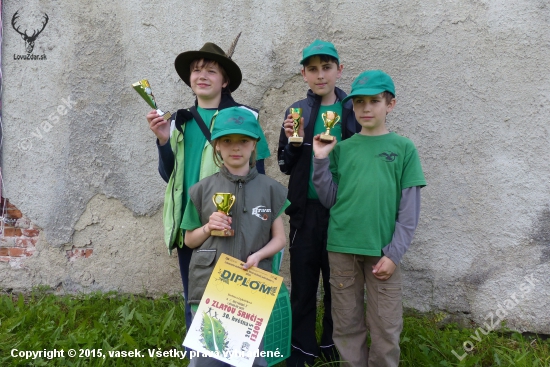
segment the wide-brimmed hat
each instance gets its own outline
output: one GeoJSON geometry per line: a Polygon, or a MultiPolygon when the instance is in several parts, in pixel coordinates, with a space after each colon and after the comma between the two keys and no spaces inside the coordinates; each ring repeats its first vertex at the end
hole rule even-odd
{"type": "Polygon", "coordinates": [[[229,79],[229,83],[228,88],[233,92],[238,88],[242,80],[242,74],[240,69],[236,63],[231,58],[238,36],[231,47],[231,51],[226,54],[220,47],[213,43],[209,42],[205,43],[201,49],[197,51],[187,51],[179,54],[175,60],[175,69],[182,80],[190,87],[190,66],[193,61],[200,59],[208,59],[217,62],[225,71],[229,79]]]}
{"type": "Polygon", "coordinates": [[[244,107],[231,107],[220,110],[216,115],[212,132],[211,139],[213,140],[226,135],[237,134],[245,135],[257,140],[260,140],[260,127],[255,115],[244,107]]]}
{"type": "Polygon", "coordinates": [[[373,96],[387,91],[395,96],[395,87],[393,81],[390,76],[381,70],[369,70],[362,73],[353,81],[350,94],[345,98],[343,99],[342,104],[343,103],[352,98],[359,96],[373,96]]]}

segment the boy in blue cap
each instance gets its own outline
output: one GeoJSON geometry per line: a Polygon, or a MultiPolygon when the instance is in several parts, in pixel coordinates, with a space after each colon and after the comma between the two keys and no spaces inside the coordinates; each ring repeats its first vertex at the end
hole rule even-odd
{"type": "Polygon", "coordinates": [[[352,99],[355,116],[362,128],[360,132],[344,142],[325,144],[316,135],[313,145],[315,155],[313,181],[322,204],[331,209],[327,245],[331,273],[332,313],[334,324],[333,338],[342,360],[342,365],[355,367],[378,366],[398,366],[400,354],[399,339],[403,324],[402,315],[402,283],[399,262],[411,243],[418,221],[420,209],[420,188],[426,185],[417,151],[412,141],[389,131],[386,126],[386,115],[392,111],[396,103],[394,83],[388,75],[380,70],[370,70],[362,73],[353,81],[351,94],[343,100],[352,99]],[[367,302],[366,323],[364,312],[364,284],[367,288],[367,302]],[[371,346],[367,347],[367,335],[370,330],[371,346]]]}
{"type": "Polygon", "coordinates": [[[329,266],[326,245],[329,211],[319,201],[317,193],[311,181],[312,169],[312,143],[314,135],[325,131],[322,114],[329,111],[335,112],[342,118],[331,131],[336,140],[344,140],[356,133],[360,127],[355,120],[352,108],[351,101],[344,103],[346,94],[334,85],[342,73],[343,68],[337,50],[331,42],[316,40],[303,50],[301,63],[303,67],[301,73],[310,88],[305,99],[296,102],[289,107],[302,109],[302,117],[298,133],[303,139],[303,144],[289,144],[288,138],[293,135],[293,120],[288,109],[285,114],[285,118],[280,135],[278,151],[278,160],[281,171],[290,176],[288,198],[292,204],[285,211],[290,217],[290,258],[292,325],[292,351],[286,365],[290,367],[301,367],[314,364],[314,359],[321,354],[325,360],[335,360],[335,348],[332,339],[331,299],[329,283],[329,266]],[[322,323],[323,329],[319,348],[315,332],[316,322],[317,292],[320,272],[322,275],[324,291],[323,303],[325,311],[322,323]]]}

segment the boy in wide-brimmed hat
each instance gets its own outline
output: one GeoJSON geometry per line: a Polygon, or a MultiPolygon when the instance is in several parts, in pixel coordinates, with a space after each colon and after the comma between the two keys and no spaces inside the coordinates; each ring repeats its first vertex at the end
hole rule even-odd
{"type": "MultiPolygon", "coordinates": [[[[159,154],[159,173],[168,184],[166,190],[163,215],[165,242],[170,252],[176,247],[186,302],[188,300],[188,271],[192,250],[185,246],[180,228],[183,212],[188,200],[188,189],[200,180],[217,172],[219,168],[213,161],[210,133],[214,127],[212,121],[215,114],[220,110],[230,107],[240,107],[248,110],[258,117],[257,111],[236,102],[230,94],[239,87],[242,80],[241,70],[231,58],[238,36],[227,54],[218,46],[208,41],[199,51],[187,51],[178,55],[175,60],[175,68],[179,76],[192,90],[196,97],[194,106],[179,110],[167,121],[154,110],[146,115],[151,130],[156,134],[159,154]]],[[[257,149],[257,168],[260,173],[264,173],[263,159],[267,158],[270,154],[262,129],[258,126],[261,136],[257,149]]],[[[192,319],[190,306],[186,304],[186,324],[188,328],[192,319]]]]}

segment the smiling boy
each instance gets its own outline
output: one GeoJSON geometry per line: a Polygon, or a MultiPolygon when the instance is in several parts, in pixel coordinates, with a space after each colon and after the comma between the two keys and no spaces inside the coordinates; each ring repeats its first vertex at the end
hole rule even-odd
{"type": "Polygon", "coordinates": [[[342,120],[331,130],[331,134],[339,141],[348,138],[358,131],[359,127],[352,112],[351,101],[343,103],[346,94],[334,85],[342,74],[343,68],[336,49],[332,43],[316,40],[303,50],[301,63],[302,67],[301,73],[309,88],[306,98],[292,104],[290,108],[302,108],[302,117],[298,135],[303,137],[303,144],[299,145],[288,144],[288,139],[293,133],[293,120],[288,109],[285,114],[285,118],[280,135],[278,151],[278,160],[281,171],[290,176],[288,190],[288,198],[291,203],[286,212],[290,217],[290,260],[292,320],[291,355],[286,362],[289,367],[313,365],[315,358],[321,354],[327,360],[332,360],[336,357],[332,334],[331,299],[329,283],[329,266],[326,245],[329,211],[319,201],[317,193],[311,181],[312,169],[312,143],[314,135],[325,131],[322,114],[328,111],[336,112],[342,120]],[[315,335],[317,294],[320,271],[322,275],[324,292],[323,302],[324,306],[323,329],[319,347],[315,335]]]}
{"type": "Polygon", "coordinates": [[[386,117],[394,108],[396,103],[394,82],[387,74],[379,70],[372,70],[361,73],[352,84],[352,91],[345,100],[352,99],[355,116],[361,127],[360,133],[337,145],[322,143],[317,135],[314,139],[313,148],[315,153],[313,181],[323,205],[331,209],[327,246],[331,272],[332,312],[334,323],[333,339],[340,354],[343,366],[357,367],[376,366],[398,366],[400,357],[399,340],[403,325],[402,314],[402,283],[399,263],[411,243],[418,221],[420,209],[420,188],[426,185],[417,151],[412,141],[389,131],[386,126],[386,117]],[[364,302],[365,283],[367,292],[367,308],[365,321],[364,302]],[[370,349],[367,344],[368,331],[371,336],[370,349]]]}

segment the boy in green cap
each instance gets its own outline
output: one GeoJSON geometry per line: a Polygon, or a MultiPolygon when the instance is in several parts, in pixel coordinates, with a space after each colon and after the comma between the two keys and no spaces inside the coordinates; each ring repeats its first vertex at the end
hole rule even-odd
{"type": "Polygon", "coordinates": [[[341,357],[342,365],[354,367],[379,366],[398,366],[400,356],[399,339],[403,324],[402,315],[402,283],[399,262],[410,245],[417,225],[420,209],[420,188],[426,185],[418,154],[413,142],[388,130],[386,126],[386,115],[392,111],[396,103],[394,83],[387,73],[379,70],[372,70],[361,73],[352,84],[352,91],[345,101],[352,99],[355,116],[362,128],[360,132],[344,142],[325,144],[316,136],[312,145],[315,154],[313,181],[322,204],[331,209],[327,245],[331,273],[332,313],[334,324],[333,338],[341,357]],[[367,302],[366,323],[364,312],[364,284],[367,288],[367,302]],[[367,344],[367,332],[371,335],[370,349],[367,344]]]}
{"type": "Polygon", "coordinates": [[[342,73],[343,68],[337,50],[331,42],[316,40],[303,50],[301,64],[303,78],[310,88],[305,99],[295,102],[289,108],[302,108],[302,117],[298,133],[303,139],[302,145],[289,143],[288,138],[293,135],[293,122],[290,109],[285,112],[285,120],[281,130],[278,151],[278,160],[281,171],[290,176],[288,198],[291,203],[286,212],[290,217],[290,258],[292,325],[292,351],[286,365],[290,367],[301,367],[314,364],[314,359],[321,354],[325,360],[334,360],[336,351],[332,339],[331,295],[329,284],[329,265],[326,245],[329,210],[321,205],[316,191],[312,183],[312,146],[313,136],[326,130],[322,117],[323,113],[330,111],[337,113],[342,120],[330,131],[337,141],[344,140],[356,133],[360,127],[356,121],[352,109],[351,101],[344,103],[346,94],[334,85],[342,73]],[[316,320],[317,291],[320,271],[322,275],[324,292],[323,302],[324,306],[323,329],[319,347],[315,334],[316,320]]]}
{"type": "MultiPolygon", "coordinates": [[[[255,165],[255,156],[261,133],[255,117],[251,112],[236,107],[221,110],[216,117],[214,130],[212,132],[212,144],[216,153],[214,159],[220,168],[219,172],[200,181],[189,189],[190,200],[187,204],[181,227],[185,230],[185,244],[192,249],[193,254],[189,270],[189,301],[192,305],[193,315],[201,320],[202,315],[195,314],[216,264],[222,254],[227,254],[242,261],[244,270],[254,266],[271,272],[273,258],[286,244],[283,221],[280,216],[289,203],[286,198],[287,190],[283,185],[265,175],[259,175],[255,165]],[[234,193],[235,199],[231,217],[219,212],[212,199],[215,193],[234,193]],[[234,230],[234,236],[211,236],[211,230],[223,231],[234,230]],[[266,209],[262,215],[255,213],[254,207],[266,209]]],[[[217,357],[194,357],[188,367],[226,367],[230,365],[226,355],[217,357]]],[[[267,367],[267,361],[261,355],[257,355],[253,362],[252,367],[267,367]]],[[[187,343],[193,346],[193,340],[187,343]]],[[[230,348],[239,348],[238,344],[230,348]]]]}
{"type": "MultiPolygon", "coordinates": [[[[217,172],[220,168],[214,164],[210,139],[210,133],[214,127],[213,118],[219,110],[231,107],[238,107],[246,109],[258,117],[258,112],[235,101],[230,94],[239,87],[242,80],[241,70],[231,57],[237,41],[237,37],[227,54],[218,46],[208,41],[199,51],[187,51],[178,55],[175,60],[175,69],[184,83],[188,85],[196,96],[194,106],[178,110],[167,122],[153,110],[148,113],[146,117],[151,129],[156,136],[159,155],[159,174],[168,183],[165,195],[163,218],[166,245],[170,252],[176,247],[186,302],[186,326],[189,327],[192,319],[191,311],[188,302],[188,271],[192,250],[184,246],[182,233],[180,227],[188,197],[188,189],[200,180],[217,172]]],[[[260,173],[265,173],[263,160],[270,155],[264,134],[258,123],[261,138],[258,143],[256,167],[260,173]]]]}

